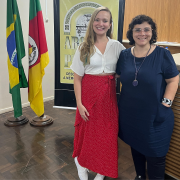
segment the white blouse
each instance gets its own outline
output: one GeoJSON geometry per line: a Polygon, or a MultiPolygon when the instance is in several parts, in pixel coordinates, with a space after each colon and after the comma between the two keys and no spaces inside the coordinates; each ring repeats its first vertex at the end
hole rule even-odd
{"type": "Polygon", "coordinates": [[[88,64],[84,66],[82,61],[80,59],[80,52],[78,47],[74,56],[72,64],[70,67],[74,72],[80,76],[84,76],[84,74],[92,74],[111,73],[115,73],[117,61],[119,57],[122,50],[126,48],[118,41],[109,38],[109,40],[106,46],[106,48],[104,54],[101,53],[99,49],[95,46],[95,51],[94,55],[90,58],[90,64],[88,64]]]}

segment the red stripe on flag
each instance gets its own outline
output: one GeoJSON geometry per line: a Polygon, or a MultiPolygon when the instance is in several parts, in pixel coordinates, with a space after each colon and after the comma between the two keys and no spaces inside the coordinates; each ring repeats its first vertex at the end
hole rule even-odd
{"type": "Polygon", "coordinates": [[[39,44],[39,40],[38,25],[38,20],[36,15],[30,22],[29,20],[29,35],[35,42],[37,46],[39,53],[38,59],[35,64],[34,64],[31,66],[29,66],[29,69],[36,65],[36,64],[40,63],[40,53],[39,46],[40,48],[39,44]]]}
{"type": "Polygon", "coordinates": [[[43,18],[42,11],[38,11],[36,16],[31,20],[29,22],[29,36],[31,36],[34,40],[38,48],[39,53],[38,60],[37,59],[36,63],[29,67],[30,68],[31,68],[40,62],[41,53],[42,54],[43,54],[47,52],[48,50],[47,45],[45,32],[43,18]]]}
{"type": "Polygon", "coordinates": [[[40,50],[40,54],[43,54],[47,52],[48,51],[46,39],[44,24],[43,19],[42,11],[38,11],[37,13],[38,21],[38,26],[39,36],[40,50]]]}

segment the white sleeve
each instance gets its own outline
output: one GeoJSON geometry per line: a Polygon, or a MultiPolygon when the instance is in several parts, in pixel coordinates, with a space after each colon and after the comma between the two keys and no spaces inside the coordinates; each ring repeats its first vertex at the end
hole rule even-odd
{"type": "Polygon", "coordinates": [[[124,44],[122,44],[118,41],[116,42],[118,42],[116,48],[115,47],[116,54],[118,59],[119,58],[120,54],[122,50],[127,49],[122,45],[124,44]]]}
{"type": "Polygon", "coordinates": [[[78,47],[77,49],[73,58],[73,59],[72,63],[70,67],[72,71],[73,71],[80,76],[84,76],[84,73],[85,69],[83,63],[80,59],[80,52],[78,47]]]}

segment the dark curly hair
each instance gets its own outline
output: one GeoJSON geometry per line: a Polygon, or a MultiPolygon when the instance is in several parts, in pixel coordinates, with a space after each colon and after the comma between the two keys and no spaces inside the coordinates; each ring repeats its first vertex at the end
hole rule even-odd
{"type": "Polygon", "coordinates": [[[152,30],[153,28],[152,33],[152,37],[150,41],[150,44],[155,43],[157,40],[157,29],[156,24],[149,16],[143,15],[139,15],[135,17],[134,17],[129,25],[129,28],[126,35],[129,41],[130,41],[129,43],[130,45],[134,45],[135,43],[134,39],[133,38],[133,33],[132,31],[135,25],[137,24],[141,24],[145,22],[146,22],[151,25],[152,30]]]}

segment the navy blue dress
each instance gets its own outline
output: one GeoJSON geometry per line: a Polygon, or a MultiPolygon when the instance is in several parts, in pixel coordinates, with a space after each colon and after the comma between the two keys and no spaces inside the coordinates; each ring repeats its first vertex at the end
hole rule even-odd
{"type": "MultiPolygon", "coordinates": [[[[165,156],[168,151],[174,124],[174,115],[172,109],[161,104],[162,100],[165,91],[166,85],[165,79],[173,78],[179,74],[177,69],[173,58],[169,51],[163,48],[157,46],[153,52],[148,56],[146,58],[138,73],[137,79],[138,81],[138,86],[134,87],[132,83],[135,78],[135,72],[134,57],[131,52],[131,49],[126,49],[121,52],[117,65],[116,73],[120,76],[120,80],[122,84],[122,88],[119,99],[118,103],[119,113],[119,136],[124,142],[128,144],[133,148],[146,156],[153,157],[160,157],[165,156]]],[[[138,69],[144,58],[136,58],[136,64],[138,69]]]]}

